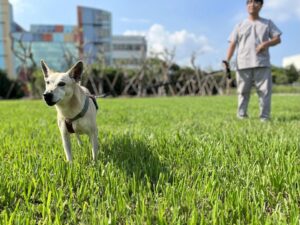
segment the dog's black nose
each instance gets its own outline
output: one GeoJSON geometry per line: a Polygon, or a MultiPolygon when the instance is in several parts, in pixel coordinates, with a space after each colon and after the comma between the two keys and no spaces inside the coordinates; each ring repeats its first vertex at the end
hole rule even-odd
{"type": "Polygon", "coordinates": [[[45,93],[43,93],[43,96],[46,102],[51,102],[53,97],[53,94],[49,92],[45,93]]]}

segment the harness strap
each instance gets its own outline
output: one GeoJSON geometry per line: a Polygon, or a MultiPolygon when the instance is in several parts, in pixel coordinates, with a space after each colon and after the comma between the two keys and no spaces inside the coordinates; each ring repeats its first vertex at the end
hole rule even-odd
{"type": "Polygon", "coordinates": [[[96,99],[97,98],[93,95],[89,95],[89,96],[92,100],[96,108],[97,111],[99,109],[96,99]]]}
{"type": "Polygon", "coordinates": [[[72,121],[73,122],[77,120],[85,115],[88,109],[89,105],[89,98],[91,98],[96,108],[96,110],[98,110],[98,106],[96,100],[96,98],[94,96],[90,95],[86,95],[86,97],[84,105],[82,111],[75,116],[74,118],[70,119],[65,119],[65,123],[68,131],[70,133],[75,133],[74,129],[72,125],[72,121]]]}
{"type": "Polygon", "coordinates": [[[69,133],[75,133],[75,130],[73,128],[72,123],[67,121],[68,120],[65,120],[65,124],[67,129],[69,133]]]}

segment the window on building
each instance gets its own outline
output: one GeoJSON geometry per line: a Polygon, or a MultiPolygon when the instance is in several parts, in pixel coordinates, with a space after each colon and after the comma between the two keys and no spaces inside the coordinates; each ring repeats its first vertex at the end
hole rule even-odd
{"type": "Polygon", "coordinates": [[[121,51],[140,51],[142,48],[142,46],[137,44],[114,44],[113,47],[114,50],[121,51]]]}

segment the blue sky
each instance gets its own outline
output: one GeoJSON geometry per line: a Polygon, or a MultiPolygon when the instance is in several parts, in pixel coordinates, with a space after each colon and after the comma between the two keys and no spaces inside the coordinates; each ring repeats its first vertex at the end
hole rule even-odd
{"type": "MultiPolygon", "coordinates": [[[[10,0],[14,8],[14,20],[28,30],[30,24],[56,24],[77,25],[76,5],[88,6],[106,10],[112,12],[113,22],[113,34],[140,34],[145,35],[148,41],[148,47],[152,53],[157,53],[165,49],[171,51],[175,49],[175,60],[180,64],[188,64],[192,53],[195,52],[197,57],[197,65],[206,70],[220,68],[220,61],[225,57],[228,44],[227,41],[228,37],[236,23],[247,17],[245,0],[237,1],[207,0],[147,0],[143,1],[139,0],[108,0],[104,1],[94,0],[63,0],[59,1],[55,0],[10,0]]],[[[300,53],[299,35],[300,27],[300,0],[265,0],[264,6],[261,12],[261,16],[272,19],[283,33],[282,40],[282,44],[271,49],[271,60],[273,65],[282,66],[282,58],[300,53]]]]}

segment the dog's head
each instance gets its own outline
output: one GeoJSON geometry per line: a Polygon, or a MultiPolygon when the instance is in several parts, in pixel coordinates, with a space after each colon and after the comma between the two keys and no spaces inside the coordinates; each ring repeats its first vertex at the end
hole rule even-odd
{"type": "Polygon", "coordinates": [[[56,104],[64,101],[70,98],[73,95],[75,84],[81,80],[81,75],[83,71],[83,65],[82,61],[77,62],[73,67],[66,72],[65,73],[61,73],[55,72],[49,69],[49,68],[43,60],[41,60],[41,65],[44,76],[46,90],[43,94],[44,99],[49,106],[52,106],[56,104]]]}

